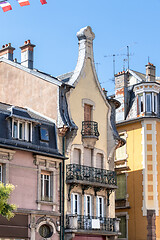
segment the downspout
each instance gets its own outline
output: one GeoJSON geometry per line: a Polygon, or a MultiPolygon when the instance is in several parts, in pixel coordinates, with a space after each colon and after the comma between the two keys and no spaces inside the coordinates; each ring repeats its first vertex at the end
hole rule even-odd
{"type": "MultiPolygon", "coordinates": [[[[65,227],[64,226],[65,221],[64,216],[64,193],[65,181],[64,177],[65,179],[65,173],[64,175],[65,169],[65,162],[63,159],[63,175],[62,179],[63,183],[63,188],[62,199],[63,205],[62,220],[62,240],[64,240],[65,227]]],[[[64,135],[62,139],[62,153],[65,158],[65,136],[67,135],[64,135]]]]}
{"type": "Polygon", "coordinates": [[[60,178],[60,240],[62,240],[62,161],[59,165],[60,169],[60,176],[59,174],[60,178]]]}

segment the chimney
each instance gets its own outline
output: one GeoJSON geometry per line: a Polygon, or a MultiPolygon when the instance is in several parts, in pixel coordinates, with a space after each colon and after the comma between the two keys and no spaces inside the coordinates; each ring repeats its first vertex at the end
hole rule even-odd
{"type": "Polygon", "coordinates": [[[149,62],[146,66],[146,81],[153,82],[155,82],[156,68],[153,64],[149,62]]]}
{"type": "Polygon", "coordinates": [[[3,57],[9,60],[13,61],[13,51],[16,49],[12,47],[10,42],[9,44],[8,42],[8,44],[2,46],[2,48],[0,50],[0,57],[3,57]]]}
{"type": "Polygon", "coordinates": [[[33,50],[35,46],[36,45],[31,44],[30,41],[31,40],[26,40],[28,41],[25,41],[23,46],[20,47],[21,51],[21,65],[22,65],[28,68],[33,69],[33,50]]]}
{"type": "Polygon", "coordinates": [[[126,119],[126,117],[128,110],[128,98],[129,100],[128,91],[128,85],[129,73],[124,71],[123,71],[116,74],[115,75],[115,99],[119,101],[121,103],[120,107],[116,110],[116,120],[117,122],[122,121],[126,119]]]}

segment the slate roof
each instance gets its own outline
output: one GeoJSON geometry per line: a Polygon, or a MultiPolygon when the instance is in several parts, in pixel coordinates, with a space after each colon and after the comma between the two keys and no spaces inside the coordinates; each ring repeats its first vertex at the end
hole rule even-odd
{"type": "Polygon", "coordinates": [[[9,117],[15,117],[20,118],[25,120],[34,121],[38,122],[41,121],[48,123],[53,124],[54,120],[48,118],[30,109],[26,108],[22,108],[17,106],[13,106],[8,104],[2,103],[0,103],[0,111],[4,111],[8,113],[9,117]]]}

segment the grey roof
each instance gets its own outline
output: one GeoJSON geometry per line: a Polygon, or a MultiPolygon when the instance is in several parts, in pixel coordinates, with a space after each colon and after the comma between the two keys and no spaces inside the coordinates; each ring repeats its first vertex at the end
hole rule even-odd
{"type": "Polygon", "coordinates": [[[58,78],[58,79],[64,82],[68,82],[69,80],[72,76],[74,72],[69,72],[64,74],[56,77],[58,78]]]}
{"type": "Polygon", "coordinates": [[[142,81],[146,81],[146,75],[142,73],[132,70],[138,77],[142,79],[142,81]]]}
{"type": "Polygon", "coordinates": [[[58,78],[54,77],[51,75],[43,72],[36,69],[33,69],[33,70],[23,66],[19,63],[14,62],[3,57],[0,57],[0,62],[4,62],[8,64],[24,71],[29,73],[30,74],[31,74],[44,80],[59,86],[63,85],[62,84],[62,83],[58,78]]]}
{"type": "Polygon", "coordinates": [[[19,106],[13,106],[9,104],[1,103],[0,104],[0,111],[4,111],[8,113],[9,117],[13,117],[18,118],[25,120],[37,122],[42,121],[48,123],[53,124],[54,121],[53,121],[46,117],[34,111],[32,111],[32,109],[17,107],[19,106]]]}

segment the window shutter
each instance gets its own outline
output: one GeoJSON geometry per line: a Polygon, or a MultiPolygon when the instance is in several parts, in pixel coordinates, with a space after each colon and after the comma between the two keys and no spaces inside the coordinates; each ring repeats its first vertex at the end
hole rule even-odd
{"type": "Polygon", "coordinates": [[[102,197],[102,217],[104,217],[104,197],[102,197]]]}
{"type": "Polygon", "coordinates": [[[84,195],[84,214],[86,217],[86,195],[84,195]]]}
{"type": "Polygon", "coordinates": [[[126,175],[124,174],[119,174],[121,175],[117,175],[117,183],[118,189],[116,191],[116,199],[125,199],[126,197],[126,175]]]}
{"type": "Polygon", "coordinates": [[[73,199],[74,196],[72,192],[71,197],[71,213],[74,214],[73,203],[74,200],[73,199]]]}
{"type": "Polygon", "coordinates": [[[97,195],[96,200],[96,216],[99,217],[99,199],[97,195]]]}
{"type": "Polygon", "coordinates": [[[93,202],[92,196],[90,196],[90,216],[92,216],[92,214],[94,211],[94,204],[92,204],[93,202]]]}

